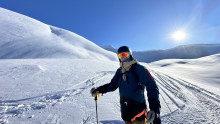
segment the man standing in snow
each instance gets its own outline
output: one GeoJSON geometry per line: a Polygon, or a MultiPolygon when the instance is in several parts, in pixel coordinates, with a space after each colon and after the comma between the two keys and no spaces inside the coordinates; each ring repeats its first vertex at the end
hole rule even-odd
{"type": "Polygon", "coordinates": [[[159,98],[159,90],[153,78],[147,69],[143,66],[138,63],[136,59],[133,58],[131,50],[126,46],[123,46],[118,49],[118,56],[120,63],[120,67],[116,72],[110,83],[104,85],[97,88],[92,88],[91,91],[92,96],[96,96],[97,92],[102,94],[116,90],[119,86],[120,101],[121,109],[121,115],[122,119],[125,121],[125,124],[146,124],[147,119],[147,123],[156,124],[161,124],[160,115],[160,107],[161,109],[159,98]],[[149,105],[150,111],[146,112],[146,103],[144,93],[145,86],[146,87],[149,105]]]}

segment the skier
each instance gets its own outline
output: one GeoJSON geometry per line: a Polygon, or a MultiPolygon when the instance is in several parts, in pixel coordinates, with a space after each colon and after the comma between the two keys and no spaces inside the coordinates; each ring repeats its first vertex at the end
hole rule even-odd
{"type": "Polygon", "coordinates": [[[160,115],[160,107],[161,109],[159,98],[159,90],[153,78],[147,69],[143,66],[139,64],[137,60],[133,58],[132,53],[132,52],[127,46],[123,46],[119,48],[117,52],[120,63],[120,68],[118,68],[115,74],[110,83],[100,86],[96,88],[95,87],[90,90],[91,94],[95,97],[98,93],[102,93],[102,94],[116,90],[119,86],[120,101],[121,111],[121,116],[122,118],[125,122],[125,124],[147,124],[145,123],[152,124],[161,124],[160,115]],[[147,110],[144,92],[145,86],[146,88],[150,111],[146,112],[147,110]]]}

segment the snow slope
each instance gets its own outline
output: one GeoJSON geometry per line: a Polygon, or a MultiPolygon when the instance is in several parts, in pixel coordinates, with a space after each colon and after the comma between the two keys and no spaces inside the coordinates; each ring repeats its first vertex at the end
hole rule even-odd
{"type": "Polygon", "coordinates": [[[3,8],[0,8],[0,59],[10,59],[33,58],[74,58],[89,59],[112,60],[116,61],[118,57],[114,54],[101,48],[95,44],[88,40],[72,32],[63,29],[48,25],[36,20],[26,16],[7,10],[3,8]]]}
{"type": "Polygon", "coordinates": [[[164,117],[164,123],[202,123],[219,124],[220,122],[220,75],[220,54],[216,54],[214,55],[205,57],[197,59],[185,59],[163,60],[148,64],[152,69],[151,72],[152,72],[160,88],[161,98],[165,103],[167,107],[165,108],[169,108],[172,113],[164,117]],[[172,111],[174,105],[177,109],[172,111]],[[165,93],[167,95],[161,95],[165,93]]]}
{"type": "Polygon", "coordinates": [[[201,87],[203,84],[203,88],[207,88],[212,87],[208,90],[211,90],[220,94],[220,91],[218,86],[220,85],[220,71],[219,73],[220,66],[219,61],[220,63],[220,54],[217,54],[213,55],[196,59],[172,59],[162,60],[148,64],[155,70],[165,72],[168,74],[169,73],[176,76],[186,79],[187,81],[196,82],[193,84],[199,84],[201,87]],[[213,89],[218,88],[215,90],[213,89]]]}
{"type": "MultiPolygon", "coordinates": [[[[1,88],[0,93],[0,123],[7,123],[11,124],[20,123],[30,124],[37,123],[44,123],[57,124],[61,123],[70,124],[87,124],[96,123],[95,112],[95,103],[89,92],[92,87],[101,85],[110,82],[116,70],[119,66],[118,62],[93,60],[75,59],[20,59],[8,60],[0,60],[0,84],[1,88]]],[[[216,124],[220,123],[220,107],[219,78],[220,72],[216,70],[220,67],[220,54],[215,55],[202,58],[189,60],[164,60],[149,64],[143,63],[150,71],[158,84],[160,91],[160,99],[162,107],[161,112],[161,119],[164,124],[168,124],[172,123],[176,124],[183,123],[207,123],[216,124]]],[[[98,104],[99,124],[124,124],[120,116],[120,107],[118,89],[117,91],[105,94],[99,98],[98,104]]]]}

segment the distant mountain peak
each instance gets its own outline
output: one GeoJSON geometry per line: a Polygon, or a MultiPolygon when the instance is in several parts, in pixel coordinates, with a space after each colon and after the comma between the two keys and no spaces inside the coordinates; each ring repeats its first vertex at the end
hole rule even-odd
{"type": "Polygon", "coordinates": [[[115,53],[117,53],[117,49],[112,45],[106,45],[101,47],[104,49],[115,53]]]}
{"type": "Polygon", "coordinates": [[[103,48],[116,49],[113,45],[103,45],[105,46],[100,46],[103,48]]]}

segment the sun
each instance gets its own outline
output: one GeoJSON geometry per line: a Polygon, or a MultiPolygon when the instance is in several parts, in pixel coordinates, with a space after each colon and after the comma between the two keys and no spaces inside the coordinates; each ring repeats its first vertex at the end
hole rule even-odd
{"type": "Polygon", "coordinates": [[[180,30],[178,31],[177,31],[172,34],[172,38],[176,41],[182,41],[186,39],[186,33],[184,31],[180,30]]]}

